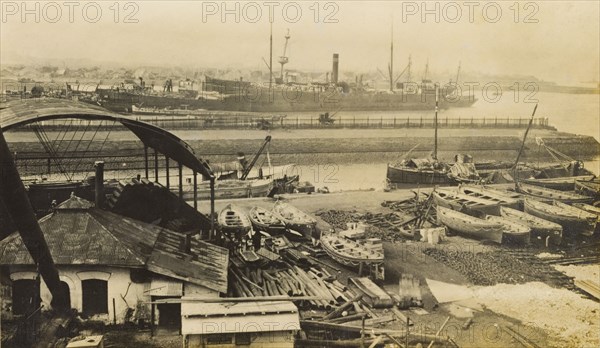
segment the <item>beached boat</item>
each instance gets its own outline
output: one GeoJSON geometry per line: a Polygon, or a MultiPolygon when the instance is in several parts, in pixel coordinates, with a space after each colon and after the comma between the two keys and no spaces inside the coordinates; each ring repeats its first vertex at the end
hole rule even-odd
{"type": "Polygon", "coordinates": [[[522,199],[521,195],[513,192],[506,191],[502,191],[485,186],[477,185],[460,185],[458,191],[469,196],[481,198],[496,202],[501,205],[510,207],[517,208],[521,205],[522,199]]]}
{"type": "Polygon", "coordinates": [[[567,235],[573,236],[579,234],[590,235],[594,230],[596,225],[597,217],[594,215],[560,202],[554,201],[554,204],[548,204],[531,199],[525,199],[524,207],[526,213],[539,217],[545,220],[551,221],[560,224],[563,228],[563,238],[567,235]]]}
{"type": "MultiPolygon", "coordinates": [[[[266,197],[273,188],[273,181],[270,179],[258,179],[256,180],[221,180],[215,181],[215,199],[232,199],[241,198],[262,197],[266,197]]],[[[198,200],[210,200],[210,184],[207,182],[202,182],[197,185],[198,188],[197,192],[198,200]]],[[[183,200],[194,200],[193,190],[193,186],[187,185],[183,191],[183,200]]],[[[172,186],[171,191],[172,193],[179,194],[178,189],[172,186]]]]}
{"type": "Polygon", "coordinates": [[[482,212],[487,214],[498,215],[500,205],[504,203],[496,199],[493,200],[463,193],[457,190],[449,189],[437,189],[432,192],[436,205],[458,211],[465,211],[470,212],[477,211],[482,212]]]}
{"type": "Polygon", "coordinates": [[[316,230],[316,220],[311,216],[289,204],[279,201],[275,203],[273,210],[274,215],[280,219],[285,223],[286,227],[292,230],[300,232],[305,237],[311,237],[312,233],[316,230]]]}
{"type": "Polygon", "coordinates": [[[560,201],[564,203],[588,203],[592,201],[592,198],[585,196],[572,192],[560,191],[538,186],[524,184],[520,183],[516,183],[516,191],[525,194],[538,199],[547,200],[555,200],[560,201]]]}
{"type": "Polygon", "coordinates": [[[600,199],[600,178],[594,178],[593,180],[587,181],[580,181],[578,179],[575,183],[575,191],[580,194],[595,198],[596,199],[600,199]]]}
{"type": "Polygon", "coordinates": [[[380,239],[374,238],[353,240],[344,236],[337,232],[323,232],[320,239],[323,250],[333,259],[337,262],[346,266],[353,267],[359,267],[362,262],[363,265],[382,264],[384,261],[384,256],[383,247],[380,239]]]}
{"type": "Polygon", "coordinates": [[[500,223],[467,215],[460,212],[449,209],[442,206],[437,206],[437,215],[438,221],[457,233],[472,238],[482,240],[490,240],[500,244],[502,241],[504,226],[500,223]]]}
{"type": "Polygon", "coordinates": [[[528,226],[531,230],[531,236],[534,238],[540,238],[545,241],[547,240],[548,244],[559,245],[562,241],[562,233],[563,229],[561,225],[521,211],[506,207],[501,207],[500,211],[502,217],[509,220],[521,223],[528,226]]]}
{"type": "Polygon", "coordinates": [[[504,228],[503,231],[502,243],[508,244],[525,245],[530,244],[530,239],[531,229],[526,225],[520,222],[515,222],[515,221],[498,216],[489,215],[485,218],[489,221],[503,225],[504,228]]]}
{"type": "Polygon", "coordinates": [[[521,182],[531,185],[544,187],[546,188],[563,191],[571,191],[575,190],[575,181],[581,181],[585,182],[593,179],[595,175],[584,175],[582,176],[574,176],[554,178],[534,179],[522,179],[521,182]]]}
{"type": "Polygon", "coordinates": [[[600,207],[598,207],[583,203],[573,203],[572,205],[575,207],[595,215],[598,216],[598,219],[600,223],[600,207]]]}
{"type": "Polygon", "coordinates": [[[272,234],[279,234],[285,232],[285,225],[281,219],[276,216],[270,211],[261,207],[253,207],[249,212],[248,216],[255,230],[262,231],[272,234]]]}
{"type": "Polygon", "coordinates": [[[251,222],[244,210],[237,206],[229,204],[222,209],[218,215],[218,222],[220,226],[223,233],[230,236],[234,236],[239,239],[246,234],[251,230],[252,226],[251,222]]]}

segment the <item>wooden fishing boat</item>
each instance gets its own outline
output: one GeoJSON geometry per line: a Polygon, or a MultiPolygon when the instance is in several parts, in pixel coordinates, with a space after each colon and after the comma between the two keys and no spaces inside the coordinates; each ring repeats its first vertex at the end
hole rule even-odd
{"type": "Polygon", "coordinates": [[[550,244],[559,245],[562,241],[562,237],[563,229],[561,225],[521,211],[506,207],[500,207],[501,216],[506,219],[527,225],[531,230],[531,236],[534,238],[540,238],[550,244]]]}
{"type": "Polygon", "coordinates": [[[594,178],[593,180],[587,181],[583,181],[577,180],[575,183],[575,190],[577,193],[598,199],[600,198],[600,178],[594,178]]]}
{"type": "Polygon", "coordinates": [[[584,175],[582,176],[574,176],[554,178],[532,179],[522,179],[521,182],[531,185],[544,187],[546,188],[563,191],[571,191],[575,190],[575,181],[589,181],[593,179],[595,175],[584,175]]]}
{"type": "MultiPolygon", "coordinates": [[[[587,209],[583,209],[573,205],[569,205],[558,201],[553,201],[554,205],[567,211],[571,212],[571,213],[585,218],[591,222],[593,226],[591,229],[582,232],[582,234],[587,235],[592,235],[596,229],[598,225],[599,220],[599,216],[596,212],[588,211],[587,209]]],[[[586,206],[593,208],[595,207],[588,205],[584,204],[584,208],[586,206]]],[[[572,203],[575,204],[577,203],[572,203]]]]}
{"type": "MultiPolygon", "coordinates": [[[[215,182],[215,199],[232,199],[258,197],[266,197],[273,188],[273,180],[269,179],[258,179],[254,180],[219,180],[215,182]]],[[[197,184],[197,196],[198,200],[210,200],[210,184],[207,182],[202,182],[197,184]]],[[[187,185],[183,191],[183,200],[193,200],[193,185],[187,185]]],[[[171,190],[174,194],[179,194],[178,189],[172,187],[171,190]]]]}
{"type": "Polygon", "coordinates": [[[491,201],[495,201],[497,204],[514,208],[517,208],[521,205],[522,199],[521,195],[513,192],[497,190],[486,186],[476,185],[461,185],[459,188],[459,192],[460,192],[473,197],[483,198],[491,201]]]}
{"type": "Polygon", "coordinates": [[[358,267],[362,264],[365,265],[382,264],[384,261],[384,256],[383,247],[380,239],[375,238],[354,240],[343,236],[336,232],[323,232],[320,239],[323,250],[333,259],[340,264],[353,268],[358,267]]]}
{"type": "Polygon", "coordinates": [[[499,216],[488,215],[486,218],[488,221],[496,223],[503,225],[503,232],[502,243],[509,244],[522,245],[526,245],[530,243],[530,237],[531,229],[526,225],[522,223],[513,221],[499,216]]]}
{"type": "Polygon", "coordinates": [[[284,222],[287,228],[300,232],[305,237],[311,237],[312,233],[316,230],[316,220],[311,216],[289,204],[279,201],[275,203],[273,210],[274,215],[284,222]]]}
{"type": "Polygon", "coordinates": [[[458,211],[466,211],[470,212],[475,211],[483,212],[487,214],[498,215],[500,204],[503,203],[498,200],[493,200],[472,195],[468,195],[460,192],[458,190],[442,189],[437,189],[432,192],[436,205],[452,209],[458,211]]]}
{"type": "Polygon", "coordinates": [[[438,221],[446,226],[450,229],[464,236],[476,239],[493,241],[500,244],[502,241],[504,226],[497,222],[478,218],[450,209],[438,205],[437,210],[437,215],[438,221]]]}
{"type": "Polygon", "coordinates": [[[252,227],[251,221],[246,214],[241,208],[231,204],[229,204],[224,208],[222,209],[218,215],[218,222],[221,228],[222,232],[230,236],[234,236],[239,239],[250,231],[252,227]]]}
{"type": "Polygon", "coordinates": [[[572,236],[579,234],[584,234],[588,235],[594,231],[596,225],[597,217],[594,215],[584,211],[556,201],[552,204],[548,204],[531,199],[525,199],[524,207],[526,213],[539,217],[545,220],[551,221],[560,224],[563,228],[563,238],[567,235],[572,236]]]}
{"type": "Polygon", "coordinates": [[[282,220],[277,217],[270,211],[261,207],[253,207],[249,212],[248,216],[255,230],[260,231],[264,231],[271,234],[279,234],[285,232],[285,225],[282,220]]]}
{"type": "Polygon", "coordinates": [[[538,186],[524,184],[520,183],[516,183],[516,191],[525,194],[538,199],[547,200],[555,200],[560,201],[564,203],[588,203],[592,201],[592,198],[575,193],[550,189],[538,186]]]}
{"type": "Polygon", "coordinates": [[[600,223],[600,207],[598,207],[583,203],[573,203],[572,205],[575,207],[590,213],[594,214],[599,217],[598,218],[598,219],[600,223]]]}

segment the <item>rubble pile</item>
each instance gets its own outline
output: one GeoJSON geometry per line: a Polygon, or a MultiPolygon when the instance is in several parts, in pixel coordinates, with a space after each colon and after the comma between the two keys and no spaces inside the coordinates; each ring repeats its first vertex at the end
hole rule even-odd
{"type": "Polygon", "coordinates": [[[566,277],[555,270],[550,266],[540,261],[536,262],[531,258],[524,256],[517,256],[502,250],[487,252],[476,253],[464,251],[449,251],[433,248],[429,248],[422,251],[424,253],[456,270],[466,276],[473,284],[486,286],[500,283],[513,284],[520,284],[533,281],[537,281],[557,283],[557,285],[570,286],[570,278],[566,277]]]}
{"type": "Polygon", "coordinates": [[[358,222],[362,219],[362,215],[355,211],[327,210],[329,211],[320,212],[316,214],[318,216],[333,227],[333,228],[341,230],[345,230],[347,227],[347,223],[352,222],[358,222]]]}

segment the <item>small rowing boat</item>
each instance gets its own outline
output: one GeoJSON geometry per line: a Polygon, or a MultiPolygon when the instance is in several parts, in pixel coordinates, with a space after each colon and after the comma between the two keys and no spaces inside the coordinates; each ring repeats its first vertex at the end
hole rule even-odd
{"type": "Polygon", "coordinates": [[[560,201],[564,203],[588,203],[592,200],[590,197],[581,195],[576,193],[556,190],[551,189],[538,186],[524,184],[520,183],[516,183],[516,191],[528,195],[535,198],[546,200],[555,200],[560,201]]]}
{"type": "Polygon", "coordinates": [[[573,203],[572,205],[575,207],[595,215],[598,217],[598,221],[600,222],[600,207],[598,207],[583,203],[573,203]]]}
{"type": "Polygon", "coordinates": [[[333,259],[339,263],[351,267],[358,267],[361,263],[365,265],[378,264],[382,264],[384,260],[383,246],[380,239],[374,238],[353,240],[344,236],[337,232],[323,232],[320,239],[323,250],[333,259]]]}
{"type": "Polygon", "coordinates": [[[250,231],[252,226],[250,220],[246,214],[241,208],[231,204],[229,204],[224,208],[222,209],[218,215],[218,222],[221,227],[222,232],[231,236],[235,236],[239,239],[250,231]]]}
{"type": "Polygon", "coordinates": [[[600,198],[600,178],[596,178],[589,181],[581,181],[577,180],[575,183],[575,190],[577,193],[598,199],[600,198]]]}
{"type": "Polygon", "coordinates": [[[554,204],[548,204],[531,199],[526,199],[524,204],[526,213],[539,217],[545,220],[551,221],[559,224],[563,227],[563,231],[566,235],[567,231],[570,235],[585,234],[589,234],[593,232],[595,228],[597,219],[595,215],[589,213],[560,202],[554,201],[554,204]]]}
{"type": "Polygon", "coordinates": [[[527,225],[497,216],[488,215],[486,218],[488,221],[496,223],[503,225],[503,232],[502,243],[509,244],[521,245],[525,245],[529,244],[530,240],[530,236],[531,230],[527,225]]]}
{"type": "Polygon", "coordinates": [[[311,237],[312,233],[316,230],[316,220],[311,216],[289,204],[279,201],[274,204],[273,212],[275,216],[285,223],[287,228],[300,232],[305,237],[311,237]]]}
{"type": "Polygon", "coordinates": [[[509,220],[521,223],[528,226],[531,230],[532,237],[536,238],[540,238],[545,241],[547,240],[549,244],[559,245],[562,240],[562,233],[563,229],[561,225],[521,211],[506,207],[501,207],[500,211],[502,217],[509,220]]]}
{"type": "Polygon", "coordinates": [[[249,212],[248,216],[255,230],[262,231],[272,234],[280,234],[285,232],[285,225],[282,220],[277,217],[273,212],[258,206],[252,208],[249,212]]]}
{"type": "Polygon", "coordinates": [[[479,185],[461,185],[459,188],[459,192],[463,193],[470,196],[475,197],[486,199],[492,201],[494,201],[498,204],[509,207],[516,208],[520,206],[522,198],[519,194],[512,192],[506,191],[502,191],[488,187],[479,185]]]}
{"type": "Polygon", "coordinates": [[[582,176],[574,176],[554,178],[532,179],[522,179],[521,182],[531,185],[538,186],[561,191],[573,191],[575,188],[575,181],[589,181],[593,179],[595,175],[584,175],[582,176]]]}
{"type": "Polygon", "coordinates": [[[449,209],[442,206],[437,206],[437,215],[438,221],[457,233],[464,235],[471,238],[482,240],[490,240],[500,244],[502,241],[504,226],[496,221],[491,221],[486,219],[482,219],[467,215],[460,212],[449,209]]]}
{"type": "Polygon", "coordinates": [[[489,214],[497,214],[501,203],[499,200],[495,199],[494,200],[463,193],[456,190],[446,189],[437,189],[432,192],[436,205],[452,209],[458,211],[480,211],[489,214]]]}

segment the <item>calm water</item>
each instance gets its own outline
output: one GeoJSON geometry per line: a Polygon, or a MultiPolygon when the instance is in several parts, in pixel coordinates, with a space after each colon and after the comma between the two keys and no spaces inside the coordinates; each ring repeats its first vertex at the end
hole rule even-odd
{"type": "MultiPolygon", "coordinates": [[[[522,91],[518,94],[510,90],[506,90],[496,96],[490,94],[490,98],[500,98],[494,102],[484,99],[481,91],[474,91],[475,95],[478,99],[472,107],[466,108],[452,108],[440,111],[438,115],[441,118],[487,118],[491,119],[497,118],[529,118],[537,101],[538,107],[535,117],[547,117],[551,125],[555,126],[558,130],[571,133],[593,136],[600,141],[600,94],[581,94],[549,93],[539,92],[533,95],[528,91],[522,91]]],[[[396,117],[433,118],[434,111],[383,111],[379,112],[347,111],[341,110],[334,117],[350,120],[354,117],[391,118],[396,117]]],[[[288,117],[317,117],[316,112],[299,112],[297,113],[288,113],[288,117]]]]}

